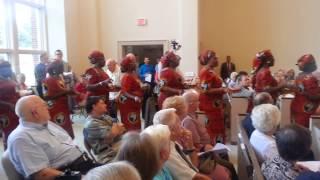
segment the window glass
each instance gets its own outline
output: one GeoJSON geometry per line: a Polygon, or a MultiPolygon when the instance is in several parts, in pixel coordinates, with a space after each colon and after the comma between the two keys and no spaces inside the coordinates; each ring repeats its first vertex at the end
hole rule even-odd
{"type": "Polygon", "coordinates": [[[26,78],[26,82],[25,82],[27,86],[32,86],[36,84],[35,80],[34,71],[35,66],[40,62],[40,57],[39,55],[27,54],[20,54],[19,57],[19,63],[20,73],[21,73],[25,74],[26,78]]]}
{"type": "Polygon", "coordinates": [[[6,17],[4,4],[4,0],[0,0],[0,48],[7,48],[7,41],[6,36],[7,38],[6,23],[6,17]]]}
{"type": "Polygon", "coordinates": [[[41,49],[42,45],[41,36],[41,17],[40,10],[37,8],[33,7],[23,4],[19,3],[15,3],[16,22],[17,28],[19,49],[29,49],[34,50],[41,49]]]}

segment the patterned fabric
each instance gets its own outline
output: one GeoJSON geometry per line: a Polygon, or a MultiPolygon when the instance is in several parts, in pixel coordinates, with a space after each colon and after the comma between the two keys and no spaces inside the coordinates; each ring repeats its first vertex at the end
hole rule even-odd
{"type": "MultiPolygon", "coordinates": [[[[94,67],[87,69],[85,73],[87,80],[88,78],[88,83],[89,85],[96,84],[105,80],[109,79],[109,77],[106,72],[103,71],[103,69],[94,67]]],[[[109,88],[106,86],[100,86],[93,90],[88,91],[88,96],[105,96],[106,105],[107,103],[108,105],[109,95],[109,88]]]]}
{"type": "MultiPolygon", "coordinates": [[[[217,136],[221,136],[224,137],[225,135],[224,118],[223,95],[225,93],[221,91],[221,93],[209,94],[201,93],[199,99],[200,100],[199,109],[205,112],[208,118],[208,122],[206,126],[209,134],[211,138],[211,140],[214,140],[217,136]]],[[[222,79],[212,70],[205,68],[203,68],[200,72],[199,79],[200,77],[201,88],[204,90],[208,90],[212,88],[221,88],[222,86],[222,79]]]]}
{"type": "Polygon", "coordinates": [[[140,130],[141,128],[141,121],[140,117],[141,103],[134,100],[125,96],[125,93],[142,98],[143,94],[143,92],[141,88],[141,82],[136,74],[133,74],[125,73],[122,78],[121,83],[121,89],[119,98],[118,103],[121,117],[121,121],[124,125],[127,130],[140,130]]]}
{"type": "Polygon", "coordinates": [[[97,160],[98,162],[103,164],[109,162],[114,159],[118,149],[117,144],[118,141],[119,143],[119,137],[112,138],[111,132],[112,126],[113,125],[112,118],[109,116],[103,116],[99,118],[94,118],[90,115],[86,118],[87,122],[84,127],[84,137],[92,148],[93,152],[97,156],[97,160]]]}
{"type": "MultiPolygon", "coordinates": [[[[13,110],[8,107],[1,105],[0,108],[0,128],[2,129],[3,133],[3,141],[5,149],[6,149],[7,145],[7,139],[9,135],[18,125],[18,118],[13,110]]],[[[15,105],[19,97],[18,93],[16,91],[16,84],[14,81],[8,80],[4,80],[0,79],[0,100],[7,103],[12,103],[10,104],[15,105]]]]}
{"type": "MultiPolygon", "coordinates": [[[[270,71],[269,67],[265,67],[265,68],[260,69],[257,73],[254,78],[254,86],[256,93],[263,92],[265,88],[275,87],[279,84],[277,82],[272,75],[270,71]]],[[[275,92],[271,93],[271,97],[272,96],[274,100],[276,100],[278,96],[278,92],[275,92]]]]}
{"type": "Polygon", "coordinates": [[[279,156],[276,156],[272,159],[270,159],[266,161],[262,164],[262,172],[266,180],[294,180],[299,174],[298,172],[294,170],[294,166],[293,164],[286,161],[279,156]]]}
{"type": "MultiPolygon", "coordinates": [[[[69,96],[65,95],[57,98],[53,100],[50,100],[46,103],[48,103],[49,110],[51,118],[51,121],[57,124],[67,131],[72,138],[74,138],[74,134],[70,117],[70,113],[68,105],[68,97],[69,96]]],[[[43,82],[44,90],[44,96],[46,97],[50,97],[55,96],[66,91],[66,88],[64,82],[61,77],[47,77],[43,82]]]]}
{"type": "MultiPolygon", "coordinates": [[[[176,89],[184,89],[183,81],[183,77],[173,69],[171,68],[163,68],[160,74],[160,82],[159,82],[161,87],[164,86],[165,86],[176,89]]],[[[169,92],[161,90],[158,100],[159,109],[162,109],[162,104],[167,97],[170,97],[176,95],[180,95],[169,92]]]]}
{"type": "Polygon", "coordinates": [[[319,105],[320,101],[312,101],[307,98],[303,93],[306,93],[310,95],[315,95],[320,93],[320,88],[317,79],[311,74],[301,74],[296,78],[295,83],[301,90],[301,92],[297,92],[295,93],[295,97],[292,102],[291,105],[291,111],[295,122],[308,128],[309,126],[309,120],[311,115],[314,114],[319,105]]]}

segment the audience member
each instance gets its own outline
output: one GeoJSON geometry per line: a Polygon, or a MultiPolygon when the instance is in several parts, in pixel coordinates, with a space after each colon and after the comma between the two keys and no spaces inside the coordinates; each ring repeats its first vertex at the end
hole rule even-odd
{"type": "Polygon", "coordinates": [[[227,80],[227,84],[228,88],[232,89],[237,88],[236,86],[237,84],[236,79],[238,75],[238,73],[236,72],[232,72],[230,75],[229,80],[227,80]]]}
{"type": "Polygon", "coordinates": [[[160,162],[160,166],[161,168],[153,179],[154,180],[173,180],[173,178],[171,174],[169,169],[165,166],[165,162],[168,160],[170,153],[170,136],[171,134],[169,129],[167,125],[157,124],[159,125],[156,125],[150,126],[143,130],[142,134],[146,133],[147,134],[151,137],[153,142],[155,143],[158,154],[159,152],[160,162]]]}
{"type": "Polygon", "coordinates": [[[139,68],[139,76],[142,82],[145,82],[152,83],[154,78],[155,70],[154,66],[151,64],[150,63],[150,59],[147,57],[145,57],[144,60],[144,64],[142,64],[139,68]]]}
{"type": "Polygon", "coordinates": [[[240,72],[237,76],[236,81],[236,85],[234,86],[238,89],[240,89],[232,93],[232,96],[235,97],[246,97],[250,99],[253,98],[255,92],[254,91],[250,86],[250,79],[248,75],[243,73],[241,75],[240,72]]]}
{"type": "Polygon", "coordinates": [[[206,175],[199,173],[198,167],[199,163],[198,156],[193,145],[192,134],[188,131],[183,129],[180,124],[180,120],[178,116],[175,112],[176,110],[172,108],[160,110],[156,113],[153,120],[154,125],[159,124],[167,125],[169,128],[171,133],[170,140],[171,140],[170,147],[170,153],[169,158],[165,164],[169,169],[174,179],[181,179],[185,180],[198,179],[210,179],[209,176],[214,177],[218,179],[229,179],[229,174],[225,168],[217,164],[213,163],[214,164],[208,163],[206,168],[201,168],[208,170],[206,175]],[[180,145],[177,141],[183,139],[180,145]]]}
{"type": "Polygon", "coordinates": [[[114,162],[97,167],[91,170],[84,176],[83,180],[141,180],[139,173],[134,166],[133,166],[129,163],[125,161],[121,161],[117,162],[114,162]]]}
{"type": "Polygon", "coordinates": [[[19,95],[22,96],[30,95],[34,93],[33,92],[30,88],[29,90],[28,86],[25,84],[26,78],[25,74],[21,73],[17,75],[17,90],[19,91],[19,95]]]}
{"type": "Polygon", "coordinates": [[[107,75],[112,79],[112,82],[110,86],[109,98],[108,111],[110,116],[115,119],[118,119],[117,114],[117,109],[116,98],[118,97],[120,89],[121,89],[121,79],[120,81],[121,76],[121,72],[120,68],[117,63],[115,59],[108,59],[106,62],[107,69],[106,70],[107,75]]]}
{"type": "Polygon", "coordinates": [[[119,148],[119,141],[122,134],[126,131],[122,123],[113,123],[112,118],[109,116],[105,115],[107,111],[107,106],[102,98],[97,96],[92,96],[87,99],[86,105],[86,110],[89,115],[86,120],[87,120],[83,131],[85,140],[89,145],[92,149],[97,158],[96,158],[98,162],[102,164],[107,163],[114,159],[119,148]]]}
{"type": "Polygon", "coordinates": [[[19,95],[16,90],[16,82],[12,79],[13,77],[13,73],[11,67],[11,65],[6,61],[0,58],[0,112],[0,127],[2,131],[2,136],[4,148],[5,150],[7,147],[7,140],[9,135],[18,125],[19,124],[18,119],[14,111],[15,105],[19,98],[19,95]]]}
{"type": "Polygon", "coordinates": [[[78,79],[78,81],[75,86],[74,89],[75,92],[77,93],[76,100],[78,106],[84,106],[86,102],[87,96],[87,90],[86,88],[87,84],[87,80],[85,76],[86,75],[80,75],[78,79]]]}
{"type": "Polygon", "coordinates": [[[152,180],[157,173],[160,169],[160,156],[155,144],[152,139],[148,134],[141,134],[141,135],[137,132],[131,131],[133,132],[129,132],[123,136],[121,146],[116,158],[117,161],[121,161],[125,160],[133,164],[134,168],[135,166],[140,174],[140,175],[143,180],[152,180]]]}
{"type": "Polygon", "coordinates": [[[264,161],[272,158],[277,155],[278,155],[278,153],[275,140],[273,135],[276,131],[280,123],[281,115],[281,113],[279,109],[275,105],[269,104],[260,104],[262,105],[255,106],[252,112],[251,117],[253,125],[255,128],[250,138],[250,142],[257,155],[259,163],[265,162],[264,161]]]}
{"type": "Polygon", "coordinates": [[[62,66],[57,62],[51,62],[47,69],[49,76],[43,81],[44,91],[44,97],[48,104],[51,117],[51,119],[50,120],[57,124],[66,130],[72,138],[74,138],[74,134],[70,117],[70,113],[71,113],[68,106],[68,95],[72,95],[76,93],[72,90],[68,89],[67,88],[64,83],[64,81],[61,75],[63,73],[62,66]]]}
{"type": "Polygon", "coordinates": [[[225,80],[230,77],[230,74],[235,71],[236,71],[236,67],[235,67],[234,63],[231,62],[231,56],[228,55],[226,58],[226,62],[222,63],[220,73],[221,78],[224,80],[225,80]]]}
{"type": "Polygon", "coordinates": [[[293,180],[302,172],[308,170],[300,165],[296,165],[296,162],[302,158],[310,151],[311,143],[311,136],[309,130],[301,126],[297,125],[289,125],[279,130],[275,135],[275,139],[279,155],[273,158],[266,161],[262,164],[262,172],[266,180],[272,180],[276,179],[287,180],[293,180]]]}
{"type": "Polygon", "coordinates": [[[36,65],[35,69],[34,70],[35,77],[36,81],[37,91],[40,97],[43,98],[43,94],[42,85],[43,80],[46,78],[47,71],[46,69],[49,62],[49,57],[47,53],[45,52],[40,55],[40,63],[36,65]]]}
{"type": "Polygon", "coordinates": [[[63,58],[63,54],[62,50],[58,49],[55,51],[55,55],[54,60],[55,61],[62,63],[63,67],[63,72],[71,72],[72,70],[71,71],[71,67],[63,58]]]}
{"type": "Polygon", "coordinates": [[[74,143],[68,133],[59,126],[50,121],[50,116],[47,105],[40,97],[33,95],[29,96],[24,96],[18,100],[15,110],[20,119],[20,122],[18,126],[10,135],[8,140],[9,158],[18,172],[26,178],[37,179],[53,179],[62,174],[64,170],[69,169],[73,171],[80,171],[83,175],[89,170],[97,165],[93,163],[91,159],[83,153],[80,150],[74,143]]]}
{"type": "Polygon", "coordinates": [[[188,108],[184,98],[181,96],[174,96],[166,98],[164,102],[163,103],[163,109],[175,108],[174,109],[176,110],[176,114],[178,115],[180,123],[185,117],[186,117],[188,109],[186,108],[188,108]]]}
{"type": "MultiPolygon", "coordinates": [[[[273,100],[270,94],[266,92],[260,92],[262,93],[258,93],[254,98],[253,103],[254,106],[257,106],[261,104],[272,104],[273,102],[273,100]]],[[[251,113],[249,113],[242,122],[242,126],[243,126],[249,138],[250,138],[252,133],[255,129],[252,124],[252,122],[251,113]]]]}

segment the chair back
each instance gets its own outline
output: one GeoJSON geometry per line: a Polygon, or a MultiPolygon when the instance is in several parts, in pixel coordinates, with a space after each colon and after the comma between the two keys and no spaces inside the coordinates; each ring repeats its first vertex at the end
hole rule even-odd
{"type": "Polygon", "coordinates": [[[23,176],[17,172],[17,171],[14,166],[9,157],[9,151],[6,150],[3,154],[1,160],[2,165],[6,175],[8,179],[13,180],[22,180],[23,178],[23,176]]]}
{"type": "Polygon", "coordinates": [[[294,97],[292,96],[282,96],[278,98],[280,99],[279,103],[280,102],[279,106],[280,105],[281,116],[280,127],[284,127],[286,125],[291,124],[291,103],[294,97]]]}
{"type": "Polygon", "coordinates": [[[312,144],[311,148],[314,154],[315,160],[320,161],[320,117],[319,115],[317,116],[311,116],[310,119],[309,127],[311,132],[312,142],[312,144]]]}
{"type": "Polygon", "coordinates": [[[248,98],[244,97],[232,97],[231,104],[230,122],[231,126],[231,133],[230,131],[231,136],[230,140],[232,144],[236,144],[237,142],[238,123],[238,114],[245,113],[246,113],[248,106],[248,98]]]}
{"type": "Polygon", "coordinates": [[[237,119],[241,119],[238,124],[239,125],[238,132],[238,175],[240,180],[264,180],[258,160],[254,151],[249,141],[247,134],[242,125],[241,120],[245,118],[245,114],[241,114],[237,119]]]}

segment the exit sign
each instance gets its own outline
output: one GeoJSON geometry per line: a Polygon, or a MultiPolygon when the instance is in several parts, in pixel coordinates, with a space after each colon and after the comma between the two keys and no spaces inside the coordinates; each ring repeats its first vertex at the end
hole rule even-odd
{"type": "Polygon", "coordinates": [[[143,26],[147,25],[147,19],[145,18],[139,18],[136,20],[136,24],[139,26],[143,26]]]}

